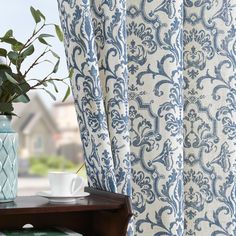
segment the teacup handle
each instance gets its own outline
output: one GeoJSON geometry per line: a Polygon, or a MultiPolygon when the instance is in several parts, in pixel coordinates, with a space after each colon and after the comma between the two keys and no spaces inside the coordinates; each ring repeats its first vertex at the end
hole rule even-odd
{"type": "Polygon", "coordinates": [[[83,185],[83,178],[79,176],[77,176],[72,180],[71,187],[71,194],[73,195],[78,191],[80,190],[83,185]]]}

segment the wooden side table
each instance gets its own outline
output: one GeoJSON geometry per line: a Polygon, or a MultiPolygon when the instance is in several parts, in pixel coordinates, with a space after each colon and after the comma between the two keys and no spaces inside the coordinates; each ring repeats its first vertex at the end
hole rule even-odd
{"type": "Polygon", "coordinates": [[[128,196],[121,195],[93,189],[94,188],[86,188],[85,191],[90,193],[90,196],[78,198],[77,202],[72,204],[50,204],[47,199],[37,196],[23,197],[19,197],[13,202],[0,204],[0,229],[21,229],[26,224],[32,224],[37,229],[43,229],[54,226],[65,227],[81,233],[85,236],[125,236],[128,224],[129,221],[132,215],[130,200],[128,196]]]}

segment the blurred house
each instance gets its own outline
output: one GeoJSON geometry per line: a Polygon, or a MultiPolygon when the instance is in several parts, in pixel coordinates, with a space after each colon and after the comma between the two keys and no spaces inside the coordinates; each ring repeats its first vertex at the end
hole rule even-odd
{"type": "Polygon", "coordinates": [[[73,100],[65,103],[56,103],[50,112],[38,94],[35,95],[31,96],[31,100],[29,103],[25,104],[20,103],[15,105],[15,113],[20,117],[14,117],[12,121],[12,125],[19,135],[19,147],[20,165],[24,165],[19,169],[27,169],[27,161],[29,157],[33,157],[49,155],[62,155],[76,163],[81,162],[83,154],[81,142],[74,105],[73,100]]]}
{"type": "Polygon", "coordinates": [[[83,157],[82,146],[77,118],[76,112],[75,109],[74,102],[72,99],[62,103],[55,103],[53,107],[53,116],[55,117],[55,121],[58,129],[58,132],[55,138],[56,140],[58,154],[66,157],[74,162],[82,162],[83,157]]]}
{"type": "Polygon", "coordinates": [[[26,159],[33,156],[38,156],[55,154],[57,149],[56,144],[53,138],[58,129],[55,121],[48,110],[45,106],[43,102],[38,95],[31,96],[31,100],[28,104],[19,103],[15,105],[15,113],[19,116],[13,118],[12,123],[13,128],[18,132],[19,138],[19,153],[21,158],[26,159]]]}

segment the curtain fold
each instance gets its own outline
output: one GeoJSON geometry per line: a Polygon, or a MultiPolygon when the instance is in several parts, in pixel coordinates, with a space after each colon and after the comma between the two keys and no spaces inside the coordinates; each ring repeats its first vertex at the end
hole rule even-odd
{"type": "Polygon", "coordinates": [[[58,0],[61,23],[65,37],[65,45],[68,67],[74,69],[74,76],[72,86],[84,150],[89,185],[103,190],[122,193],[132,197],[134,217],[127,234],[131,235],[160,236],[164,235],[173,236],[191,235],[198,236],[214,236],[229,235],[236,236],[236,188],[235,179],[236,169],[235,146],[236,91],[235,87],[236,65],[236,31],[235,26],[236,0],[197,0],[159,0],[58,0]]]}
{"type": "Polygon", "coordinates": [[[182,131],[183,109],[182,96],[183,92],[182,88],[183,80],[182,51],[182,27],[183,23],[182,14],[182,5],[181,1],[172,2],[164,1],[127,1],[127,38],[129,81],[130,129],[131,145],[132,185],[133,190],[132,201],[135,215],[134,220],[137,235],[178,235],[182,235],[184,227],[183,224],[183,151],[182,144],[183,136],[182,131]]]}
{"type": "Polygon", "coordinates": [[[235,176],[236,172],[235,139],[235,120],[236,116],[235,109],[236,100],[235,85],[235,75],[236,69],[235,65],[236,53],[235,49],[236,43],[236,32],[235,28],[236,4],[236,0],[219,1],[185,1],[185,15],[183,31],[184,57],[184,76],[186,83],[184,89],[184,149],[184,185],[186,230],[186,235],[229,235],[236,236],[236,193],[235,176]]]}
{"type": "Polygon", "coordinates": [[[69,29],[65,34],[65,44],[70,54],[67,53],[68,65],[74,67],[75,77],[72,83],[72,87],[74,96],[77,106],[76,106],[80,128],[86,159],[87,173],[89,177],[89,184],[94,187],[114,192],[118,191],[124,194],[131,195],[130,180],[130,163],[128,159],[129,153],[128,108],[128,83],[126,42],[125,21],[125,4],[121,3],[114,6],[105,4],[100,6],[93,2],[86,1],[68,2],[62,1],[59,7],[61,10],[63,29],[69,29]]]}

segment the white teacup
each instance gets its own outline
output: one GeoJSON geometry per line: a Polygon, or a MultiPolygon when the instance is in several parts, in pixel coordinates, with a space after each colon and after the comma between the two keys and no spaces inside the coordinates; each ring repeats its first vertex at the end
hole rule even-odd
{"type": "Polygon", "coordinates": [[[83,187],[84,183],[83,178],[74,173],[66,172],[49,172],[48,174],[51,191],[53,196],[72,196],[79,192],[82,187],[83,187]]]}

